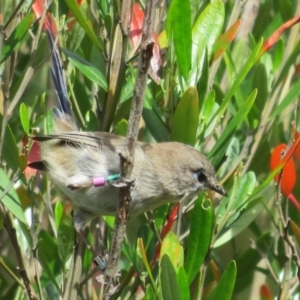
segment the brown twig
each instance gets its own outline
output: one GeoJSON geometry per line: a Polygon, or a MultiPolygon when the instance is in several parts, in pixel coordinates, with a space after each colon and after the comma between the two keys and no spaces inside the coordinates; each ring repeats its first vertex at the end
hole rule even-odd
{"type": "MultiPolygon", "coordinates": [[[[283,239],[284,240],[285,240],[291,251],[293,261],[294,261],[298,269],[297,272],[297,276],[300,284],[300,262],[299,258],[295,244],[292,240],[288,232],[290,222],[290,218],[289,217],[287,221],[284,216],[281,205],[281,190],[280,185],[282,177],[283,172],[283,168],[282,168],[279,174],[279,176],[277,188],[277,198],[276,205],[279,216],[279,219],[283,229],[283,231],[284,232],[280,232],[283,239]]],[[[287,153],[287,149],[286,151],[283,155],[283,156],[287,153]]],[[[279,230],[281,231],[281,229],[279,225],[279,230]]],[[[287,256],[289,257],[288,253],[287,256]]]]}
{"type": "Polygon", "coordinates": [[[21,251],[18,241],[16,233],[16,230],[13,224],[12,219],[9,213],[2,203],[0,203],[0,210],[4,217],[4,226],[10,238],[12,244],[16,253],[17,258],[18,262],[18,270],[23,281],[28,298],[28,299],[32,300],[36,299],[35,295],[31,289],[30,281],[25,268],[21,251]]]}
{"type": "Polygon", "coordinates": [[[138,134],[139,123],[141,117],[149,67],[152,56],[153,48],[154,44],[152,36],[153,32],[155,12],[157,0],[150,0],[146,2],[146,9],[144,22],[142,30],[142,38],[137,79],[133,94],[133,98],[129,120],[129,124],[126,139],[126,145],[125,150],[120,153],[121,165],[120,196],[117,211],[114,230],[112,237],[111,247],[109,255],[109,259],[105,274],[105,280],[108,284],[105,288],[105,296],[107,300],[110,294],[114,293],[116,289],[116,279],[118,272],[118,262],[120,257],[122,244],[125,236],[127,220],[128,220],[128,211],[131,197],[130,194],[130,189],[133,183],[131,176],[134,162],[135,144],[138,134]]]}
{"type": "Polygon", "coordinates": [[[279,284],[279,280],[277,279],[276,275],[273,270],[272,265],[271,266],[270,262],[267,257],[267,254],[262,251],[257,245],[255,240],[251,238],[250,239],[251,248],[257,251],[261,257],[265,262],[270,274],[272,278],[276,284],[279,284]]]}
{"type": "Polygon", "coordinates": [[[7,110],[8,119],[12,114],[16,105],[17,105],[25,90],[32,77],[36,71],[38,67],[34,66],[37,49],[42,30],[42,26],[44,22],[46,15],[48,7],[49,6],[45,5],[40,21],[40,22],[37,33],[32,42],[31,52],[29,64],[25,73],[22,81],[7,110]]]}

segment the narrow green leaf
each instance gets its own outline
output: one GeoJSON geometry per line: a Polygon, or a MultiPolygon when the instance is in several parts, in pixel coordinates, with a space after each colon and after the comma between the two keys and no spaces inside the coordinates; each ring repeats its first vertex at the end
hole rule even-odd
{"type": "Polygon", "coordinates": [[[249,172],[237,178],[234,184],[235,185],[230,194],[230,197],[221,203],[218,209],[216,216],[216,222],[218,223],[225,217],[229,217],[226,221],[226,227],[230,227],[239,216],[242,211],[243,207],[248,203],[248,199],[253,191],[256,185],[256,177],[254,172],[249,172]],[[225,211],[229,210],[228,216],[225,215],[225,211]],[[229,200],[230,204],[226,200],[229,200]],[[230,205],[230,207],[227,206],[230,205]]]}
{"type": "Polygon", "coordinates": [[[237,270],[235,261],[234,260],[229,263],[229,264],[222,275],[214,293],[212,297],[212,300],[231,300],[235,283],[237,270]]]}
{"type": "Polygon", "coordinates": [[[217,141],[213,148],[209,153],[209,157],[213,157],[229,140],[233,135],[236,130],[239,126],[246,118],[256,98],[257,92],[257,90],[253,90],[253,91],[248,97],[241,108],[228,124],[220,137],[217,141]]]}
{"type": "Polygon", "coordinates": [[[179,241],[178,238],[174,232],[169,232],[165,237],[163,240],[161,247],[160,257],[162,258],[164,254],[167,254],[169,257],[175,268],[176,267],[177,268],[180,262],[180,256],[181,246],[179,241]]]}
{"type": "Polygon", "coordinates": [[[180,292],[180,296],[181,300],[190,300],[190,293],[189,284],[186,272],[182,266],[179,266],[178,270],[177,271],[177,279],[179,287],[180,292]]]}
{"type": "Polygon", "coordinates": [[[4,45],[2,49],[1,55],[0,62],[1,63],[7,59],[16,49],[21,43],[23,39],[28,31],[35,17],[32,13],[26,16],[16,27],[8,38],[8,39],[4,41],[4,45]]]}
{"type": "Polygon", "coordinates": [[[225,12],[223,2],[218,0],[209,4],[200,15],[197,20],[196,20],[192,30],[192,70],[190,78],[190,85],[196,85],[201,75],[202,71],[203,64],[205,52],[206,49],[208,58],[210,58],[212,53],[213,46],[219,35],[222,29],[224,21],[225,12]]]}
{"type": "Polygon", "coordinates": [[[146,290],[146,299],[149,300],[157,300],[157,298],[155,294],[151,285],[149,285],[151,284],[147,285],[146,290]]]}
{"type": "Polygon", "coordinates": [[[213,245],[214,249],[215,248],[219,247],[228,242],[233,240],[236,236],[244,230],[249,227],[249,226],[261,211],[264,210],[264,206],[268,204],[268,199],[260,197],[258,198],[252,199],[251,202],[247,201],[248,203],[247,207],[241,212],[236,216],[240,216],[234,223],[234,225],[228,228],[227,227],[227,231],[221,233],[221,234],[213,245]],[[264,202],[264,205],[262,203],[264,202]]]}
{"type": "Polygon", "coordinates": [[[257,61],[258,57],[259,57],[259,53],[263,43],[263,39],[260,39],[255,48],[247,60],[243,67],[237,75],[233,83],[228,92],[227,92],[223,101],[215,115],[217,115],[221,116],[224,112],[230,100],[235,93],[240,87],[241,83],[242,83],[246,76],[257,61]]]}
{"type": "Polygon", "coordinates": [[[261,259],[261,253],[268,253],[273,242],[274,237],[271,236],[269,231],[258,238],[255,243],[257,248],[261,251],[259,252],[255,249],[250,247],[236,260],[237,270],[236,284],[235,291],[238,292],[242,290],[247,286],[249,286],[251,282],[249,279],[248,275],[256,271],[257,265],[261,259]]]}
{"type": "Polygon", "coordinates": [[[102,50],[103,48],[103,43],[101,40],[99,41],[95,34],[91,24],[88,19],[84,16],[76,0],[65,0],[65,1],[69,8],[73,13],[75,18],[82,27],[91,40],[99,50],[102,50]]]}
{"type": "Polygon", "coordinates": [[[106,91],[107,91],[107,84],[105,76],[96,68],[91,64],[76,54],[66,49],[61,48],[61,50],[80,71],[89,79],[100,86],[106,91]]]}
{"type": "MultiPolygon", "coordinates": [[[[56,243],[52,237],[46,232],[43,230],[41,230],[39,235],[38,242],[39,240],[38,247],[38,258],[39,262],[41,265],[43,270],[48,276],[51,281],[55,286],[58,291],[60,289],[55,277],[54,266],[55,260],[59,260],[57,251],[57,247],[56,243]]],[[[60,265],[59,262],[56,266],[56,267],[60,265]]],[[[60,271],[56,269],[56,273],[60,271]]]]}
{"type": "Polygon", "coordinates": [[[55,206],[54,214],[56,227],[58,228],[60,224],[62,218],[63,212],[63,206],[61,201],[58,201],[55,206]]]}
{"type": "Polygon", "coordinates": [[[23,223],[27,224],[26,221],[22,207],[18,196],[13,186],[10,188],[8,192],[4,195],[2,194],[11,183],[5,172],[1,167],[0,170],[0,194],[4,196],[2,197],[1,201],[10,212],[18,218],[18,220],[22,221],[23,223]]]}
{"type": "Polygon", "coordinates": [[[294,83],[288,93],[282,101],[278,106],[277,105],[269,118],[270,120],[275,118],[276,117],[286,108],[294,101],[297,101],[298,104],[298,97],[300,93],[300,78],[299,78],[296,83],[294,83]]]}
{"type": "Polygon", "coordinates": [[[85,130],[88,131],[97,131],[99,127],[98,124],[98,119],[94,111],[89,109],[85,115],[85,130]]]}
{"type": "MultiPolygon", "coordinates": [[[[19,166],[19,150],[14,136],[9,124],[7,124],[5,133],[4,138],[4,140],[2,152],[2,157],[5,162],[8,166],[10,168],[15,172],[18,170],[19,166]]],[[[0,113],[0,125],[2,122],[2,116],[0,113]]]]}
{"type": "Polygon", "coordinates": [[[189,87],[184,93],[179,102],[176,109],[173,117],[173,121],[171,135],[171,140],[181,142],[192,146],[195,145],[196,137],[197,130],[199,122],[199,102],[197,89],[194,87],[189,87]]]}
{"type": "MultiPolygon", "coordinates": [[[[68,31],[66,46],[67,49],[74,52],[81,45],[86,33],[82,26],[75,20],[72,20],[68,25],[68,27],[71,27],[68,31]]],[[[90,11],[89,10],[89,6],[87,1],[82,1],[80,6],[80,10],[84,16],[86,20],[88,20],[90,11]]]]}
{"type": "Polygon", "coordinates": [[[115,127],[115,133],[118,135],[126,137],[128,125],[128,121],[124,119],[123,119],[117,123],[115,127]]]}
{"type": "Polygon", "coordinates": [[[179,69],[184,78],[186,82],[188,82],[189,74],[191,67],[191,48],[192,44],[191,21],[191,14],[190,5],[189,1],[173,0],[168,13],[168,17],[171,21],[171,26],[173,33],[173,37],[176,55],[179,69]]]}
{"type": "MultiPolygon", "coordinates": [[[[229,197],[225,199],[221,203],[217,210],[216,217],[216,222],[220,231],[223,233],[219,236],[217,241],[213,245],[214,247],[218,247],[226,242],[234,236],[249,224],[253,219],[249,214],[249,218],[245,218],[244,213],[246,207],[249,203],[248,199],[250,198],[256,184],[256,177],[254,172],[249,172],[239,177],[234,179],[234,185],[229,197]],[[242,219],[245,221],[245,225],[243,227],[239,222],[237,227],[236,221],[242,219]],[[232,225],[234,230],[228,235],[227,234],[232,225]],[[244,216],[241,218],[239,217],[244,216]]],[[[255,214],[255,210],[253,216],[253,218],[255,214]]]]}
{"type": "Polygon", "coordinates": [[[208,95],[204,102],[203,101],[203,106],[202,106],[200,118],[201,118],[201,122],[203,125],[203,126],[210,123],[211,119],[212,114],[213,116],[213,112],[215,101],[215,92],[213,89],[208,95]]]}
{"type": "Polygon", "coordinates": [[[157,142],[162,142],[169,141],[170,139],[169,131],[165,123],[161,118],[161,114],[157,105],[153,99],[152,95],[147,90],[146,93],[142,115],[147,127],[151,134],[157,142]]]}
{"type": "Polygon", "coordinates": [[[20,117],[22,126],[26,134],[29,135],[30,133],[30,124],[29,120],[28,111],[26,104],[22,103],[21,102],[20,109],[20,117]]]}
{"type": "Polygon", "coordinates": [[[137,246],[139,254],[140,254],[145,267],[148,273],[148,275],[150,279],[152,286],[156,294],[158,294],[158,293],[154,279],[152,275],[152,273],[147,257],[144,245],[142,238],[138,238],[137,242],[137,246]]]}
{"type": "Polygon", "coordinates": [[[213,218],[213,209],[212,204],[210,199],[206,198],[203,199],[199,198],[195,203],[193,211],[190,232],[188,243],[187,253],[186,257],[185,268],[189,283],[193,281],[201,266],[205,258],[210,246],[212,236],[213,218]]]}
{"type": "Polygon", "coordinates": [[[166,254],[162,256],[160,268],[160,273],[161,287],[162,295],[164,300],[180,300],[180,295],[179,286],[177,280],[176,271],[175,273],[174,267],[168,255],[166,254]]]}
{"type": "MultiPolygon", "coordinates": [[[[282,83],[285,79],[292,66],[293,66],[299,54],[300,46],[300,40],[299,40],[293,50],[288,57],[282,69],[281,70],[280,74],[277,79],[273,86],[272,85],[273,90],[277,89],[278,85],[282,83]]],[[[284,48],[284,46],[282,47],[284,48]]],[[[284,49],[283,50],[284,53],[284,49]]]]}
{"type": "Polygon", "coordinates": [[[58,229],[57,242],[59,256],[62,262],[65,264],[71,255],[74,242],[74,230],[72,222],[72,219],[70,215],[63,214],[60,221],[58,229]]]}

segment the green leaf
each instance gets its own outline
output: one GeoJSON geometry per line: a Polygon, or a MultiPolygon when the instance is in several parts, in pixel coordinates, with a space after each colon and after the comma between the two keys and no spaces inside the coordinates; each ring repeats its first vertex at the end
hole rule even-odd
{"type": "MultiPolygon", "coordinates": [[[[43,272],[45,272],[48,276],[51,281],[55,286],[58,291],[60,289],[55,276],[54,267],[55,263],[61,264],[59,261],[56,242],[55,241],[46,231],[42,230],[41,230],[39,234],[38,242],[38,259],[40,264],[41,264],[43,272]]],[[[61,271],[56,269],[56,273],[57,271],[61,271]]]]}
{"type": "Polygon", "coordinates": [[[274,242],[274,238],[271,235],[269,231],[258,238],[255,242],[257,249],[249,247],[236,261],[237,268],[237,272],[235,292],[240,292],[238,291],[244,290],[245,287],[250,285],[251,281],[249,279],[250,274],[256,271],[256,267],[259,262],[262,258],[260,253],[269,253],[271,247],[274,242]],[[256,250],[259,249],[259,252],[256,250]]]}
{"type": "Polygon", "coordinates": [[[204,132],[205,125],[209,124],[211,120],[210,119],[213,114],[213,111],[215,103],[215,92],[216,91],[212,90],[203,102],[203,104],[201,108],[199,124],[199,128],[200,140],[203,140],[204,138],[205,130],[204,132]]]}
{"type": "Polygon", "coordinates": [[[199,197],[195,204],[193,211],[190,232],[188,240],[188,245],[186,259],[185,264],[185,268],[189,283],[192,283],[202,264],[203,263],[210,246],[212,236],[213,220],[213,209],[212,204],[210,199],[206,198],[202,199],[199,197]]]}
{"type": "Polygon", "coordinates": [[[196,140],[196,135],[199,122],[199,102],[198,95],[197,91],[195,87],[189,87],[184,93],[179,102],[176,109],[173,117],[173,121],[171,135],[171,140],[176,141],[190,145],[194,147],[196,140]]]}
{"type": "Polygon", "coordinates": [[[127,132],[128,124],[127,120],[123,119],[117,123],[115,127],[115,133],[118,135],[126,137],[127,132]]]}
{"type": "Polygon", "coordinates": [[[268,78],[266,69],[265,65],[261,63],[256,68],[253,80],[253,89],[257,89],[257,96],[256,101],[255,103],[259,110],[260,111],[262,111],[268,98],[269,91],[268,90],[268,78]]]}
{"type": "Polygon", "coordinates": [[[168,255],[166,254],[162,256],[160,268],[160,273],[161,287],[162,295],[164,300],[180,300],[180,295],[179,286],[177,280],[176,271],[175,273],[174,267],[168,255]]]}
{"type": "MultiPolygon", "coordinates": [[[[18,170],[19,166],[19,150],[14,136],[10,126],[7,123],[6,127],[6,131],[5,131],[3,147],[2,152],[2,157],[5,162],[8,166],[10,168],[15,172],[18,170]]],[[[0,113],[0,125],[2,122],[2,116],[0,113]]]]}
{"type": "Polygon", "coordinates": [[[261,197],[257,197],[259,198],[252,199],[248,204],[245,210],[242,211],[240,215],[241,215],[231,228],[228,230],[218,238],[216,242],[213,244],[214,248],[221,246],[229,241],[231,241],[239,234],[244,230],[248,228],[249,226],[258,215],[264,210],[270,199],[268,199],[261,197]]]}
{"type": "Polygon", "coordinates": [[[152,273],[147,257],[144,245],[142,238],[138,238],[137,241],[137,248],[138,252],[140,255],[146,269],[148,273],[148,275],[150,279],[152,286],[156,294],[158,294],[158,293],[152,273]]]}
{"type": "Polygon", "coordinates": [[[237,270],[235,261],[231,261],[225,270],[221,277],[219,281],[212,297],[212,300],[230,300],[232,299],[232,295],[235,283],[237,270]]]}
{"type": "Polygon", "coordinates": [[[169,131],[165,123],[161,118],[161,114],[157,105],[153,99],[153,98],[151,94],[147,89],[146,94],[142,115],[147,127],[151,134],[157,142],[162,142],[169,141],[170,137],[169,136],[169,131]]]}
{"type": "Polygon", "coordinates": [[[222,234],[218,239],[213,245],[214,247],[218,247],[223,244],[230,240],[249,225],[252,220],[254,219],[256,210],[252,211],[254,212],[246,218],[244,214],[245,207],[249,204],[248,200],[255,188],[256,182],[256,177],[254,172],[248,172],[240,177],[235,181],[234,186],[231,193],[229,198],[224,199],[221,203],[217,211],[216,216],[216,222],[218,225],[219,230],[222,230],[222,234]],[[230,230],[230,234],[227,234],[232,225],[234,230],[230,230]],[[243,224],[241,226],[240,222],[236,223],[238,218],[243,224]],[[223,231],[224,224],[225,226],[225,231],[223,231]]]}
{"type": "Polygon", "coordinates": [[[179,266],[178,270],[177,271],[177,279],[179,287],[180,293],[180,299],[183,300],[190,300],[190,293],[189,284],[186,272],[182,266],[179,266]]]}
{"type": "Polygon", "coordinates": [[[274,85],[272,87],[274,91],[278,86],[280,84],[283,82],[290,71],[291,68],[294,64],[299,54],[300,46],[300,40],[299,40],[293,50],[289,55],[282,69],[281,70],[280,74],[274,85]]]}
{"type": "Polygon", "coordinates": [[[99,127],[98,126],[98,119],[96,115],[93,110],[88,110],[85,116],[85,130],[88,131],[97,131],[99,127]]]}
{"type": "Polygon", "coordinates": [[[263,43],[263,39],[260,39],[260,40],[253,51],[240,71],[237,75],[232,85],[229,90],[226,94],[225,97],[216,114],[217,115],[221,116],[224,112],[230,100],[235,93],[240,87],[242,83],[246,76],[257,61],[258,58],[260,54],[259,53],[263,43]]]}
{"type": "Polygon", "coordinates": [[[157,300],[157,298],[155,294],[151,285],[149,285],[151,284],[147,285],[146,290],[146,299],[149,300],[157,300]]]}
{"type": "Polygon", "coordinates": [[[54,214],[56,227],[58,228],[60,224],[62,218],[64,207],[63,209],[63,205],[61,201],[58,201],[55,206],[54,214]]]}
{"type": "Polygon", "coordinates": [[[171,22],[171,26],[173,33],[173,37],[178,66],[182,75],[187,83],[188,82],[189,74],[191,67],[191,48],[192,44],[191,21],[191,14],[190,5],[189,1],[173,0],[171,3],[168,13],[168,18],[171,22]]]}
{"type": "Polygon", "coordinates": [[[1,167],[0,169],[0,193],[2,198],[1,201],[10,212],[15,216],[22,222],[26,224],[27,224],[24,214],[22,206],[18,196],[13,186],[13,184],[11,187],[5,195],[3,195],[3,193],[8,187],[11,183],[5,172],[1,167]]]}
{"type": "Polygon", "coordinates": [[[7,59],[16,49],[21,43],[26,34],[27,34],[30,27],[32,23],[35,18],[33,14],[31,13],[26,16],[17,26],[10,35],[6,41],[5,39],[4,45],[2,49],[1,55],[1,59],[0,63],[1,63],[7,59]]]}
{"type": "Polygon", "coordinates": [[[207,55],[210,59],[212,52],[213,46],[219,35],[222,29],[224,21],[225,12],[223,2],[218,0],[209,4],[200,15],[197,20],[196,20],[192,30],[192,70],[190,78],[190,85],[196,85],[200,77],[202,72],[205,50],[207,50],[207,55]]]}
{"type": "Polygon", "coordinates": [[[76,54],[66,49],[62,48],[61,50],[80,71],[89,79],[94,83],[98,84],[101,87],[106,91],[107,91],[107,82],[105,76],[96,68],[91,64],[76,54]]]}
{"type": "Polygon", "coordinates": [[[283,110],[287,108],[293,101],[296,101],[298,104],[298,97],[300,93],[300,77],[291,87],[291,88],[288,93],[285,97],[280,104],[275,107],[274,110],[269,118],[269,119],[273,119],[283,112],[283,110]]]}
{"type": "Polygon", "coordinates": [[[82,27],[91,40],[98,49],[101,50],[103,49],[103,43],[100,39],[100,42],[94,33],[94,31],[90,22],[83,14],[76,0],[65,0],[65,1],[69,8],[72,12],[73,13],[75,18],[82,27]]]}
{"type": "Polygon", "coordinates": [[[180,262],[181,246],[179,241],[178,238],[174,232],[169,232],[165,237],[162,242],[160,255],[161,259],[166,253],[168,255],[171,261],[176,269],[180,264],[180,262]]]}
{"type": "Polygon", "coordinates": [[[21,102],[20,109],[20,113],[21,123],[24,130],[27,135],[31,134],[30,133],[30,124],[29,120],[28,111],[26,104],[22,103],[21,102]]]}
{"type": "MultiPolygon", "coordinates": [[[[81,25],[76,20],[72,20],[68,25],[72,25],[72,21],[74,21],[73,25],[69,31],[68,29],[67,42],[67,49],[74,52],[80,46],[82,42],[86,32],[85,31],[81,25]]],[[[89,6],[87,2],[86,1],[82,1],[80,6],[80,10],[84,16],[87,21],[89,17],[89,6]]]]}
{"type": "Polygon", "coordinates": [[[62,262],[65,264],[69,258],[71,256],[74,242],[74,230],[72,222],[72,219],[70,215],[63,214],[60,221],[58,229],[57,242],[59,256],[62,262]]]}
{"type": "Polygon", "coordinates": [[[240,213],[243,208],[243,206],[247,204],[247,201],[254,189],[256,185],[256,177],[254,172],[249,172],[239,177],[238,177],[234,184],[232,192],[228,198],[224,199],[218,208],[216,216],[216,222],[219,223],[219,220],[225,218],[225,211],[229,210],[230,219],[229,217],[226,221],[226,227],[229,227],[236,220],[240,213]]]}
{"type": "Polygon", "coordinates": [[[220,137],[217,141],[213,148],[209,153],[209,157],[213,157],[223,146],[224,148],[224,144],[228,143],[228,142],[241,123],[245,120],[256,98],[257,92],[257,90],[253,90],[253,91],[248,97],[241,108],[231,120],[228,124],[220,137]]]}

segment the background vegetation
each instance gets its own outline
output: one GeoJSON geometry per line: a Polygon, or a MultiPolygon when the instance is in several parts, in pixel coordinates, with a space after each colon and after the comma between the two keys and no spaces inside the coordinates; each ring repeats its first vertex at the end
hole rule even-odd
{"type": "MultiPolygon", "coordinates": [[[[300,153],[299,134],[300,123],[298,98],[300,93],[299,64],[299,27],[300,1],[285,0],[241,1],[172,0],[158,2],[154,37],[155,44],[140,130],[140,139],[148,142],[179,141],[192,145],[207,155],[218,171],[218,179],[230,195],[227,199],[211,193],[202,194],[190,208],[163,206],[151,214],[130,219],[120,262],[120,287],[116,297],[138,299],[232,299],[299,299],[300,261],[298,256],[300,239],[300,211],[298,201],[300,197],[299,172],[300,153]],[[178,209],[183,210],[181,227],[176,229],[175,217],[178,209]],[[158,237],[163,239],[161,246],[158,237]]],[[[37,173],[26,167],[26,163],[38,159],[38,145],[33,143],[27,136],[51,131],[52,107],[56,105],[56,96],[49,75],[49,47],[42,23],[37,18],[46,19],[49,27],[56,35],[62,58],[74,114],[82,130],[103,130],[125,135],[136,74],[145,3],[141,2],[96,0],[84,1],[67,0],[50,2],[48,16],[43,1],[24,1],[0,1],[1,30],[0,44],[1,76],[0,111],[1,130],[0,143],[0,195],[1,203],[0,226],[0,299],[59,299],[69,291],[68,280],[75,274],[80,278],[78,299],[101,299],[102,285],[97,280],[93,258],[89,250],[84,250],[82,268],[75,270],[73,254],[74,235],[69,205],[51,184],[45,175],[37,173]]],[[[91,224],[88,238],[98,252],[108,249],[114,218],[100,217],[91,224]]]]}

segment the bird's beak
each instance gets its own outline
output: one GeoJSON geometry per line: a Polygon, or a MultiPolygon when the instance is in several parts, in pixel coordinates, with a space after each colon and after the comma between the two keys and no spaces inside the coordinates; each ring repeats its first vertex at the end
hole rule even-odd
{"type": "Polygon", "coordinates": [[[218,193],[226,197],[228,197],[228,193],[224,190],[224,188],[217,184],[211,184],[209,187],[209,189],[218,193]]]}

